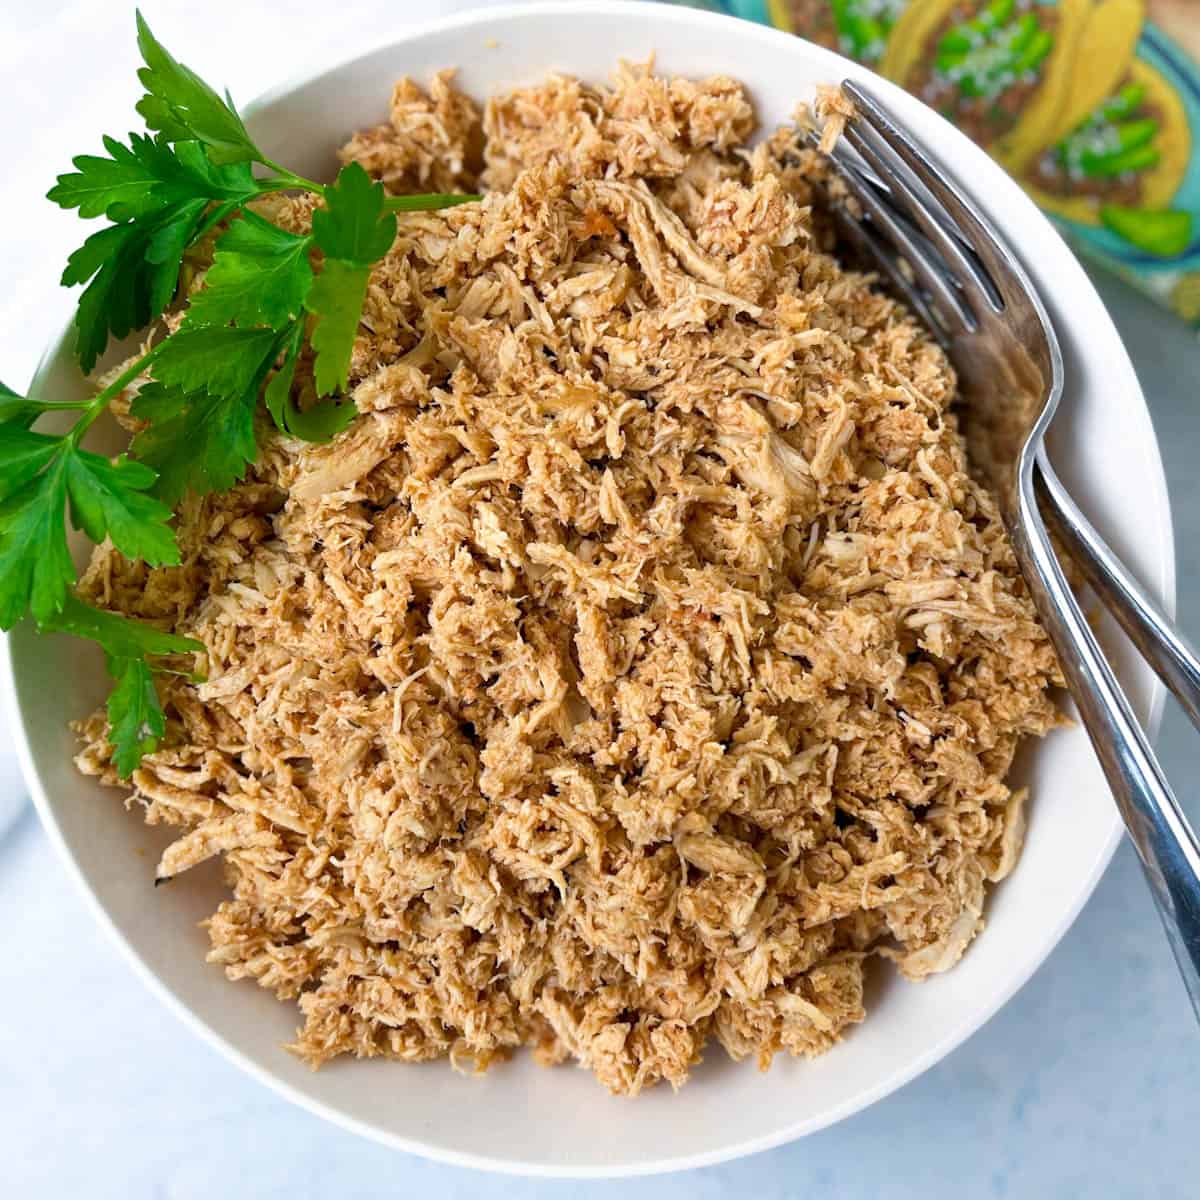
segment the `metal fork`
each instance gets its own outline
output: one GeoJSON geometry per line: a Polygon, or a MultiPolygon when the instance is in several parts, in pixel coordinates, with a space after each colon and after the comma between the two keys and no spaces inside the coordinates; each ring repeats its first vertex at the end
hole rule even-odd
{"type": "Polygon", "coordinates": [[[1060,567],[1039,510],[1039,498],[1068,552],[1142,653],[1200,728],[1200,660],[1076,507],[1048,462],[1043,438],[1062,394],[1064,371],[1060,347],[1045,308],[1014,253],[971,199],[862,86],[846,81],[841,88],[856,110],[828,158],[861,208],[861,216],[837,199],[830,205],[842,236],[876,266],[943,344],[959,376],[969,451],[992,485],[1021,568],[1144,869],[1196,1014],[1200,1019],[1200,846],[1170,789],[1159,764],[1060,567]]]}

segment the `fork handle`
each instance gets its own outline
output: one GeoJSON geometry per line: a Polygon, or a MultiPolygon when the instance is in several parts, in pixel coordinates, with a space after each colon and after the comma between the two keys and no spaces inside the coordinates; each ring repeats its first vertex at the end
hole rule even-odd
{"type": "Polygon", "coordinates": [[[1156,602],[1143,589],[1078,508],[1049,464],[1044,448],[1039,453],[1035,475],[1042,512],[1102,603],[1114,616],[1142,656],[1179,701],[1195,727],[1200,730],[1200,658],[1156,602]]]}
{"type": "Polygon", "coordinates": [[[1031,472],[1019,487],[1019,519],[1009,522],[1013,545],[1044,624],[1052,640],[1079,711],[1143,867],[1194,1010],[1200,1020],[1200,847],[1168,784],[1158,762],[1061,569],[1037,507],[1031,472]]]}

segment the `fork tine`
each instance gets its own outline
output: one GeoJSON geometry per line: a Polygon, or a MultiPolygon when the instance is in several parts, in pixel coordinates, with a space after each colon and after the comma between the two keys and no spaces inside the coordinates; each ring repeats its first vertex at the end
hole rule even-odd
{"type": "MultiPolygon", "coordinates": [[[[934,203],[913,203],[913,214],[953,265],[982,288],[993,310],[1002,308],[1006,286],[1023,292],[1022,280],[1014,275],[1014,266],[989,223],[966,199],[951,179],[925,154],[861,85],[845,80],[841,90],[855,105],[857,119],[847,124],[850,141],[877,169],[898,158],[934,203]],[[976,264],[967,257],[968,252],[979,260],[976,264]],[[859,143],[864,142],[870,152],[865,152],[859,143]]],[[[891,174],[905,183],[905,172],[892,170],[891,174]]],[[[902,189],[912,196],[914,188],[902,189]]]]}
{"type": "Polygon", "coordinates": [[[922,230],[946,262],[946,269],[956,280],[966,301],[973,305],[978,315],[988,311],[997,311],[1003,307],[996,284],[968,256],[968,252],[957,236],[947,228],[947,216],[939,213],[940,204],[878,135],[869,127],[860,127],[851,121],[842,136],[885,180],[888,194],[893,204],[903,209],[922,230]]]}
{"type": "Polygon", "coordinates": [[[944,348],[948,345],[949,338],[943,319],[930,305],[921,291],[901,269],[895,253],[889,245],[862,222],[854,218],[841,203],[835,203],[829,208],[838,226],[839,234],[865,257],[874,262],[884,274],[894,289],[944,348]]]}
{"type": "Polygon", "coordinates": [[[926,243],[921,242],[916,231],[885,202],[865,172],[835,147],[828,159],[861,205],[873,225],[881,231],[908,264],[917,280],[929,294],[934,306],[942,316],[942,326],[953,332],[974,332],[977,324],[958,289],[940,264],[935,250],[926,243]]]}

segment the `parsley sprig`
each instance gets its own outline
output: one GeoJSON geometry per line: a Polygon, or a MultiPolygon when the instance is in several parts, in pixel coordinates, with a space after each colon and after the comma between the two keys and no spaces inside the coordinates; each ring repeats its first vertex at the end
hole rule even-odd
{"type": "Polygon", "coordinates": [[[350,423],[356,410],[343,397],[372,267],[387,254],[396,236],[398,212],[435,209],[477,198],[463,195],[390,196],[356,163],[343,167],[333,184],[316,183],[271,160],[255,143],[236,108],[158,43],[139,12],[137,24],[144,94],[136,106],[150,132],[103,140],[104,155],[80,155],[47,195],[60,206],[108,222],[69,256],[62,283],[83,286],[75,315],[76,353],[82,369],[90,373],[110,341],[147,327],[176,301],[185,254],[205,236],[220,228],[202,289],[194,294],[179,324],[88,401],[73,403],[22,396],[0,383],[0,629],[31,616],[41,630],[67,632],[101,644],[114,685],[107,704],[114,765],[127,777],[163,735],[166,723],[153,676],[166,670],[191,674],[203,644],[88,605],[74,595],[76,576],[67,541],[67,522],[96,543],[107,538],[122,555],[154,567],[181,563],[172,510],[185,494],[227,490],[258,456],[259,405],[282,433],[311,442],[327,442],[350,423]],[[112,402],[137,382],[131,412],[142,424],[127,453],[111,460],[82,447],[89,428],[112,402]],[[317,194],[311,233],[302,236],[271,223],[246,205],[273,192],[300,190],[317,194]],[[307,343],[318,402],[302,409],[292,395],[296,369],[307,343]],[[67,433],[53,436],[33,429],[40,416],[58,410],[79,414],[67,433]]]}

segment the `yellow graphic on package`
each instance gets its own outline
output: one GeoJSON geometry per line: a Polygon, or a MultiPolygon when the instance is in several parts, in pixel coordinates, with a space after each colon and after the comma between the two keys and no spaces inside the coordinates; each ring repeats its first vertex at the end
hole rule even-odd
{"type": "MultiPolygon", "coordinates": [[[[1200,161],[1193,161],[1193,129],[1200,126],[1200,70],[1160,28],[1147,22],[1146,0],[720,0],[722,10],[791,32],[861,61],[912,92],[960,128],[1004,165],[1082,248],[1120,268],[1140,274],[1199,267],[1200,161]]],[[[1158,294],[1163,279],[1145,283],[1158,294]]]]}
{"type": "Polygon", "coordinates": [[[1020,170],[1056,126],[1070,88],[1075,47],[1084,28],[1092,0],[1063,0],[1050,4],[1027,0],[988,0],[987,4],[966,0],[725,0],[724,8],[736,15],[759,20],[826,46],[874,67],[934,107],[988,150],[1010,170],[1020,170]]]}

